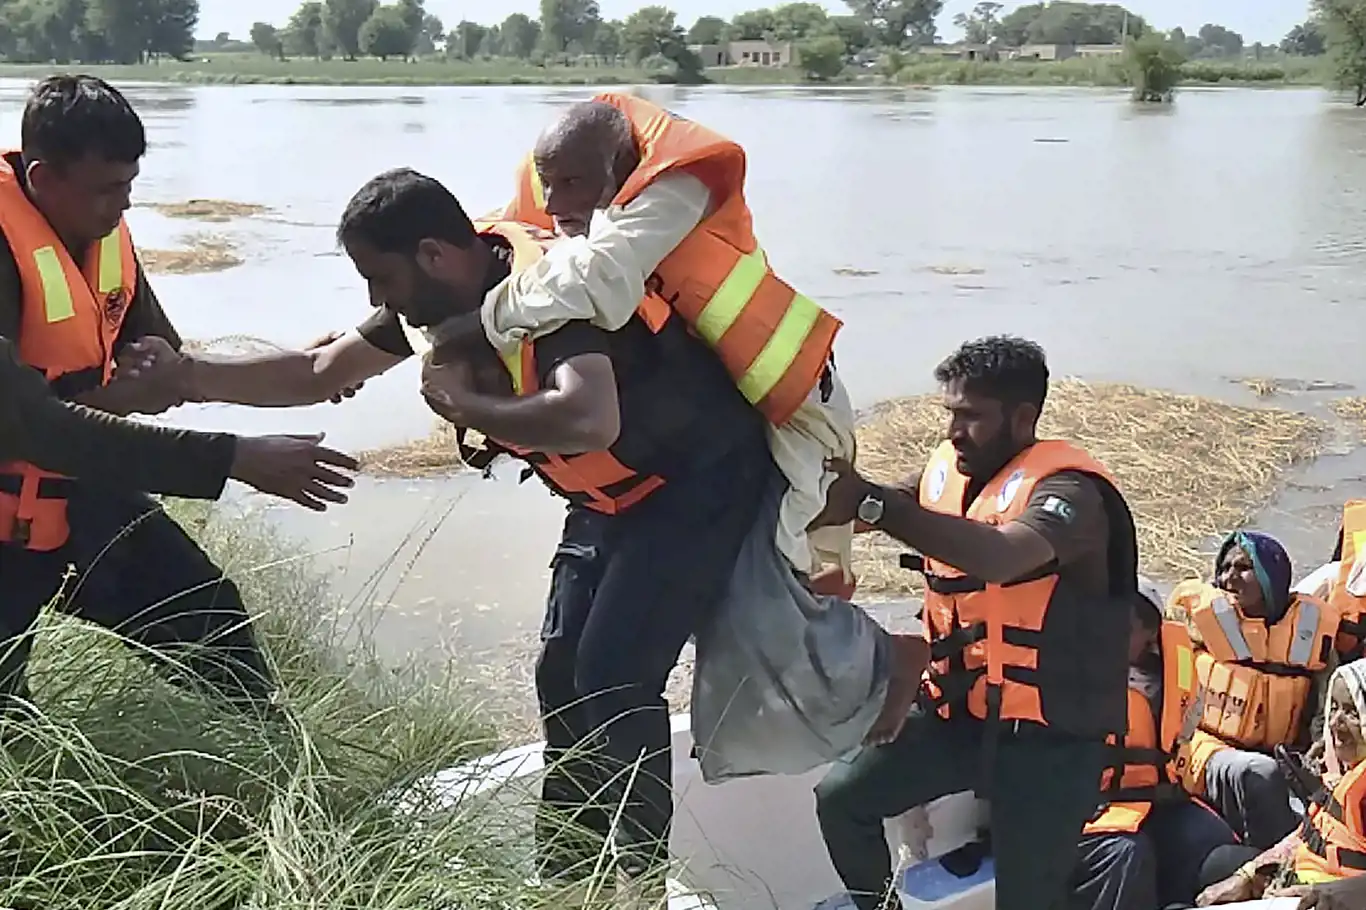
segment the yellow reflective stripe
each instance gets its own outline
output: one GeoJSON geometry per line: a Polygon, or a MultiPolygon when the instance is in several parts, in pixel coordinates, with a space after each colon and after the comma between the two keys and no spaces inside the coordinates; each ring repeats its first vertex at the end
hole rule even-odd
{"type": "Polygon", "coordinates": [[[1341,880],[1338,876],[1317,870],[1306,870],[1296,869],[1294,873],[1296,878],[1303,884],[1307,884],[1311,885],[1331,882],[1341,880]]]}
{"type": "Polygon", "coordinates": [[[695,322],[695,328],[705,341],[714,347],[727,330],[732,326],[764,279],[767,269],[766,262],[762,250],[756,248],[755,252],[741,257],[701,311],[695,322]]]}
{"type": "Polygon", "coordinates": [[[47,323],[56,323],[74,317],[74,302],[59,255],[54,247],[48,246],[36,250],[33,255],[42,285],[45,305],[45,315],[47,323]]]}
{"type": "Polygon", "coordinates": [[[120,229],[116,229],[102,239],[99,246],[98,279],[99,294],[104,295],[121,288],[123,283],[122,255],[120,229]]]}
{"type": "Polygon", "coordinates": [[[821,314],[821,308],[807,296],[798,294],[794,298],[779,324],[738,385],[745,397],[752,403],[758,403],[778,384],[797,357],[805,340],[821,314]]]}
{"type": "Polygon", "coordinates": [[[521,352],[520,347],[509,354],[500,355],[505,367],[509,373],[514,391],[519,396],[523,395],[521,361],[521,352]]]}
{"type": "Polygon", "coordinates": [[[1193,658],[1190,648],[1180,647],[1177,651],[1177,687],[1182,691],[1188,691],[1192,689],[1193,658]]]}
{"type": "Polygon", "coordinates": [[[1350,536],[1351,541],[1350,552],[1344,551],[1343,556],[1343,560],[1350,563],[1356,561],[1356,554],[1366,552],[1366,529],[1352,532],[1350,536]]]}
{"type": "Polygon", "coordinates": [[[528,171],[533,200],[537,210],[543,210],[545,207],[545,197],[543,185],[536,167],[534,157],[529,155],[526,161],[526,167],[528,171]]]}

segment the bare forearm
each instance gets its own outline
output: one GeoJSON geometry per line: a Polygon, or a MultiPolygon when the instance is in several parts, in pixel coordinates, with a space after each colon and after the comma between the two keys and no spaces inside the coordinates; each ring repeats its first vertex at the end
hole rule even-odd
{"type": "Polygon", "coordinates": [[[884,513],[876,528],[924,554],[983,581],[1000,583],[1017,577],[1032,568],[1018,566],[1009,542],[995,526],[930,511],[921,507],[916,497],[896,488],[870,485],[870,492],[876,492],[884,501],[884,513]]]}
{"type": "Polygon", "coordinates": [[[590,415],[566,406],[562,396],[555,389],[520,398],[472,395],[460,402],[460,423],[502,441],[537,451],[559,453],[578,453],[606,448],[602,434],[590,415]]]}
{"type": "Polygon", "coordinates": [[[75,403],[105,413],[123,417],[140,412],[139,403],[141,386],[137,380],[114,381],[108,385],[96,388],[75,397],[75,403]]]}
{"type": "Polygon", "coordinates": [[[319,368],[319,359],[313,352],[286,351],[245,357],[218,356],[210,354],[187,355],[184,383],[185,400],[199,402],[222,402],[261,407],[291,407],[320,403],[340,391],[319,368]]]}

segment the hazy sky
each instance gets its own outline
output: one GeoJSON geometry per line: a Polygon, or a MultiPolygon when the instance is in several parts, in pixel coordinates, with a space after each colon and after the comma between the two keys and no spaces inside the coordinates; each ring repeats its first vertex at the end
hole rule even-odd
{"type": "MultiPolygon", "coordinates": [[[[1160,29],[1179,25],[1192,32],[1205,22],[1219,23],[1241,33],[1248,43],[1279,41],[1292,26],[1305,18],[1308,3],[1303,0],[1131,0],[1125,5],[1160,29]]],[[[201,0],[199,36],[209,38],[223,30],[244,39],[253,21],[283,24],[298,5],[297,0],[201,0]]],[[[465,18],[489,24],[518,11],[535,16],[539,7],[538,0],[427,0],[426,7],[439,16],[448,27],[465,18]]],[[[699,16],[711,14],[727,18],[739,12],[774,3],[749,0],[663,0],[678,13],[680,24],[689,25],[699,16]]],[[[953,39],[958,32],[949,24],[956,13],[970,9],[975,0],[948,0],[940,20],[940,34],[953,39]]],[[[650,0],[599,0],[605,18],[622,18],[650,0]]],[[[825,2],[826,8],[842,13],[849,11],[842,2],[825,2]]],[[[1019,4],[1007,1],[1007,9],[1019,4]]]]}

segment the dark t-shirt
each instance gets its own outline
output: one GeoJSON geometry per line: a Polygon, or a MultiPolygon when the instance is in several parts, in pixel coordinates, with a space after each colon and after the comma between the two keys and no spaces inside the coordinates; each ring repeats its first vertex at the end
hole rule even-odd
{"type": "Polygon", "coordinates": [[[1097,480],[1083,472],[1063,471],[1045,478],[1036,485],[1025,510],[1016,520],[1043,536],[1054,550],[1060,578],[1065,578],[1082,595],[1103,598],[1110,595],[1109,562],[1109,518],[1097,480]]]}

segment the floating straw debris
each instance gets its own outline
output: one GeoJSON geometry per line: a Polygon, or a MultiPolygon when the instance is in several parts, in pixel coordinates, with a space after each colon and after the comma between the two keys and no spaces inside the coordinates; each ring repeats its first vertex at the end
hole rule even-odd
{"type": "Polygon", "coordinates": [[[178,249],[138,249],[138,255],[145,269],[150,273],[187,275],[220,272],[240,265],[245,261],[236,251],[236,245],[229,239],[220,235],[205,233],[194,233],[177,238],[184,248],[178,249]]]}

